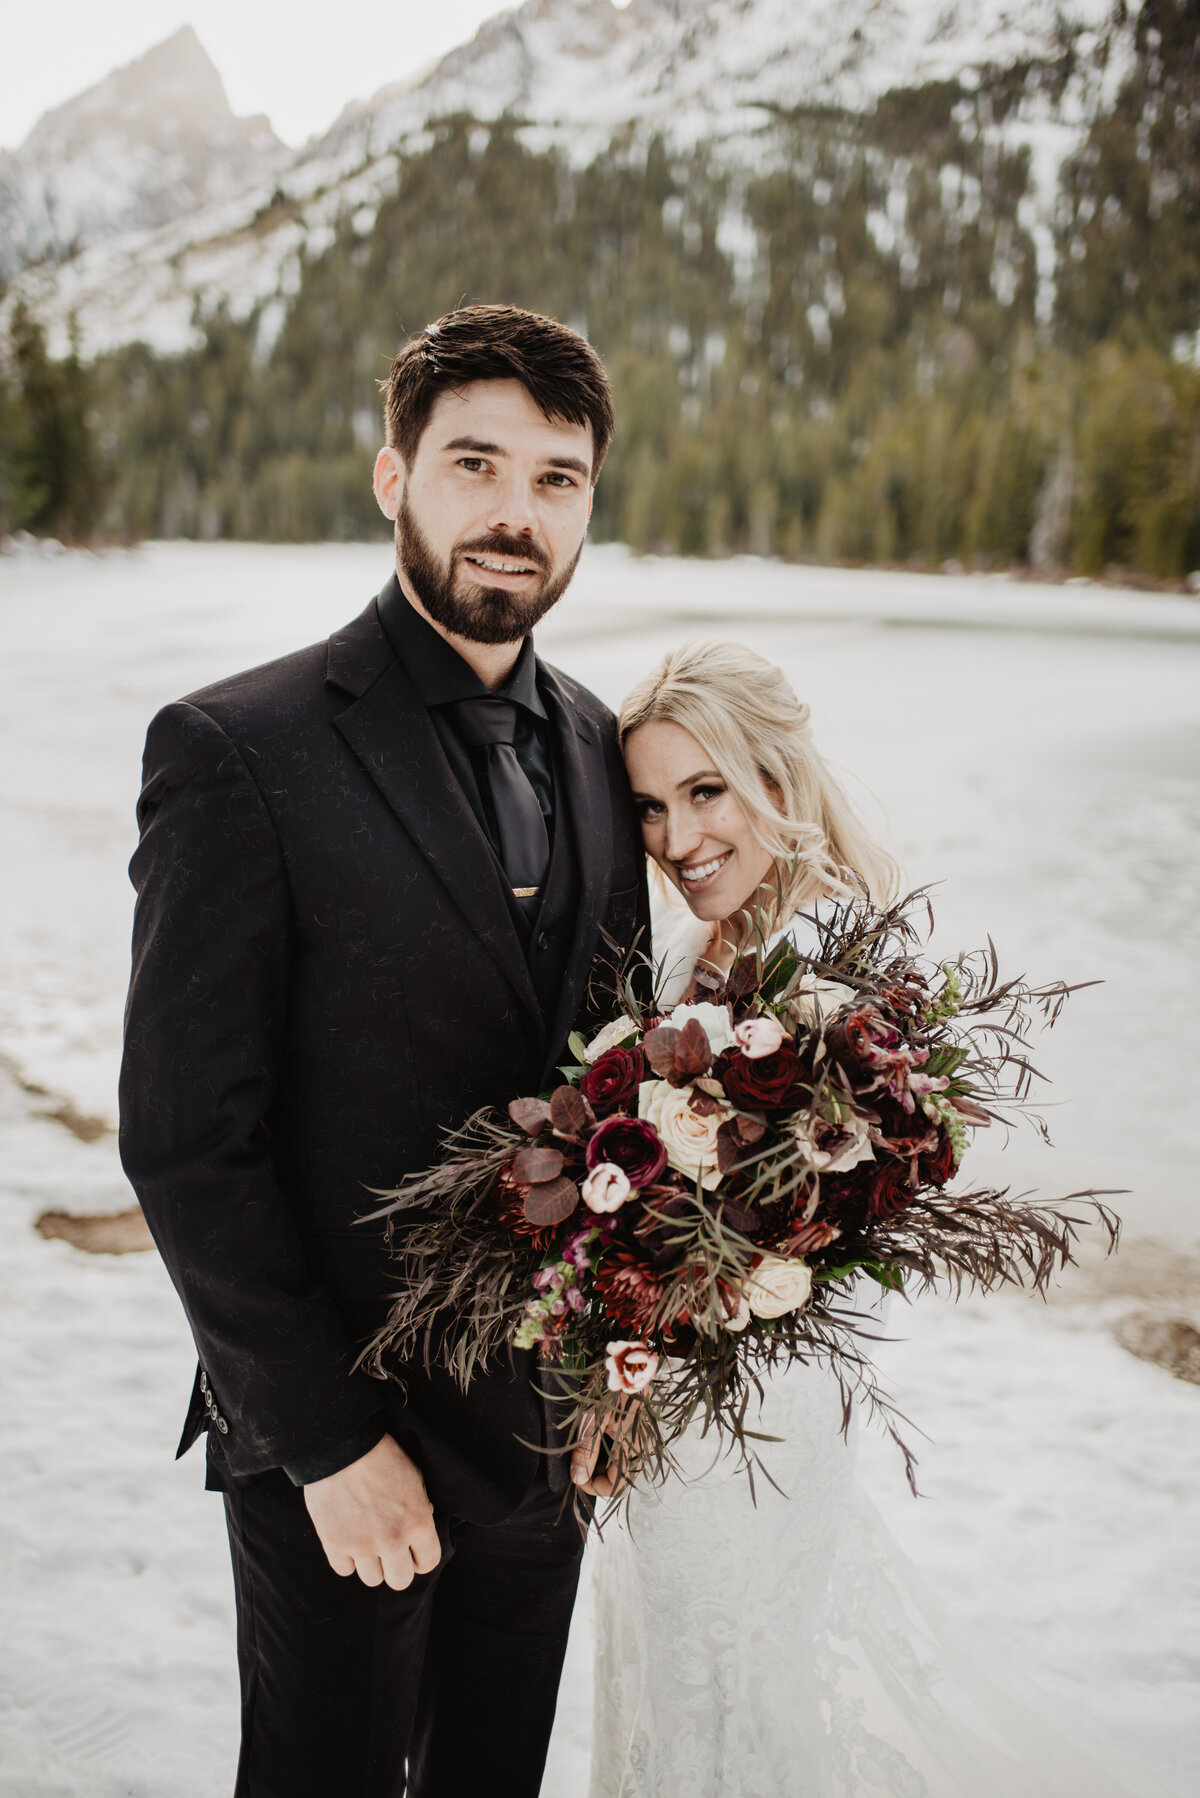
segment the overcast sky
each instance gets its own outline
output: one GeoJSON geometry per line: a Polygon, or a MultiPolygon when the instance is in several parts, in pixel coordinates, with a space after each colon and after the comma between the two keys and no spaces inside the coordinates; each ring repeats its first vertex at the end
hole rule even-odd
{"type": "Polygon", "coordinates": [[[265,112],[282,139],[294,145],[327,126],[349,99],[367,96],[385,84],[411,74],[473,34],[482,20],[507,8],[504,0],[326,0],[324,5],[281,4],[279,0],[79,0],[0,0],[0,147],[14,148],[44,111],[70,97],[190,22],[221,74],[232,106],[238,114],[265,112]]]}

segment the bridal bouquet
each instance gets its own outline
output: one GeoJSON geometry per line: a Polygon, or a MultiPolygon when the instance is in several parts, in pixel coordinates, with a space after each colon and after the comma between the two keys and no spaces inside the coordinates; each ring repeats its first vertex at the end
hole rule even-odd
{"type": "Polygon", "coordinates": [[[370,1354],[375,1372],[418,1355],[439,1359],[465,1386],[477,1368],[511,1346],[537,1350],[573,1442],[589,1427],[617,1437],[629,1470],[660,1478],[672,1467],[671,1444],[699,1416],[755,1464],[747,1402],[762,1375],[794,1359],[830,1364],[841,1382],[846,1420],[856,1396],[881,1416],[913,1467],[867,1353],[878,1320],[854,1307],[863,1291],[1044,1286],[1070,1258],[1078,1226],[1097,1221],[1113,1247],[1119,1223],[1091,1192],[1052,1205],[1028,1203],[1000,1190],[951,1191],[975,1129],[1016,1116],[1046,1130],[1027,1103],[1035,1073],[1026,1050],[1035,1023],[1053,1024],[1071,988],[1001,981],[992,949],[938,967],[922,955],[918,916],[932,917],[922,893],[883,911],[852,901],[815,920],[816,950],[804,954],[787,938],[742,955],[723,982],[714,975],[703,1000],[662,1013],[639,1006],[627,966],[619,983],[619,1014],[588,1042],[575,1034],[561,1083],[543,1095],[513,1098],[506,1115],[481,1111],[450,1135],[441,1161],[382,1197],[402,1289],[370,1354]]]}

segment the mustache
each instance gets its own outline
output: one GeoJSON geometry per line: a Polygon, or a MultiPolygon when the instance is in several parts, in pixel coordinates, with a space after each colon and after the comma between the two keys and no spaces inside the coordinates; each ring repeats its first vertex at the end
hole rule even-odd
{"type": "Polygon", "coordinates": [[[545,573],[550,572],[550,559],[541,546],[500,533],[496,533],[456,545],[455,557],[470,555],[485,555],[497,558],[531,563],[545,573]]]}

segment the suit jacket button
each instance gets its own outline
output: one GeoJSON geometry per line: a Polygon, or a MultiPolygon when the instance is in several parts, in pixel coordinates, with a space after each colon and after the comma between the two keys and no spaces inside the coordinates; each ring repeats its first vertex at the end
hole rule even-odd
{"type": "Polygon", "coordinates": [[[538,936],[536,945],[539,951],[544,952],[548,950],[551,942],[551,938],[548,932],[543,930],[538,936]]]}
{"type": "Polygon", "coordinates": [[[217,1428],[222,1435],[228,1434],[228,1425],[225,1419],[220,1416],[215,1416],[214,1420],[217,1428]]]}
{"type": "Polygon", "coordinates": [[[206,1372],[201,1369],[200,1380],[200,1388],[206,1395],[208,1391],[208,1381],[206,1372]]]}

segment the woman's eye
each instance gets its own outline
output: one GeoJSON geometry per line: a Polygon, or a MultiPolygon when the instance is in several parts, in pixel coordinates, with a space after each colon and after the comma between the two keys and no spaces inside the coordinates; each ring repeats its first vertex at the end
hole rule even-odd
{"type": "Polygon", "coordinates": [[[726,791],[722,786],[706,785],[701,785],[692,789],[691,799],[704,803],[722,795],[726,791]]]}
{"type": "Polygon", "coordinates": [[[664,809],[660,803],[648,800],[638,803],[638,813],[643,822],[648,821],[661,816],[664,809]]]}

